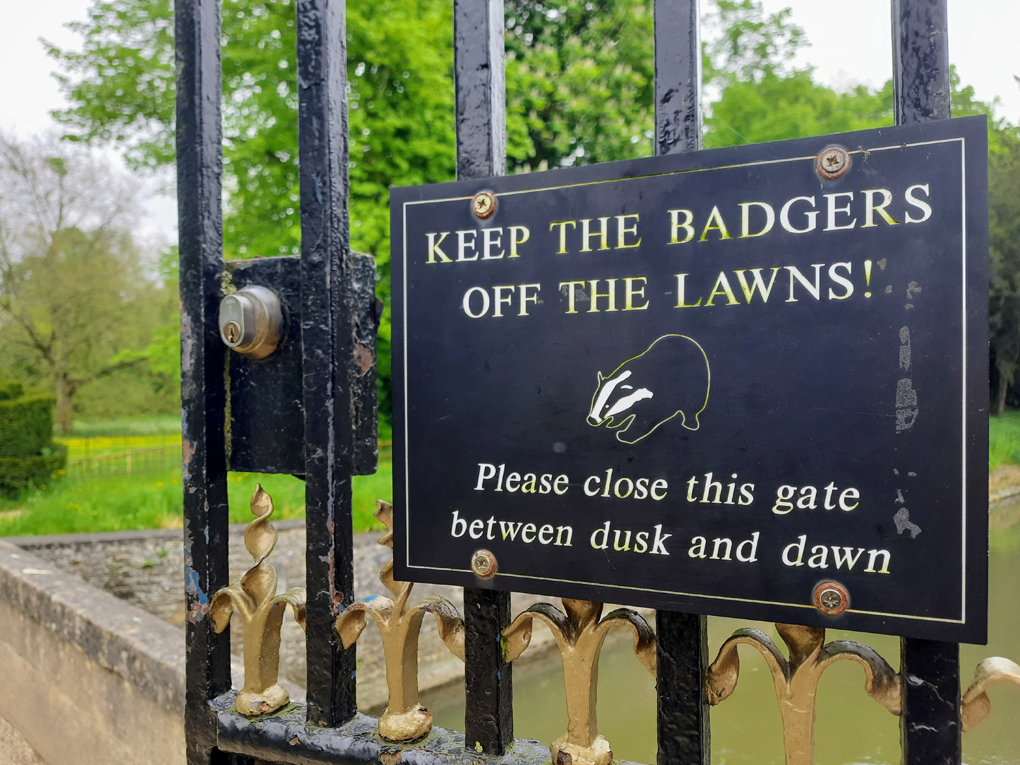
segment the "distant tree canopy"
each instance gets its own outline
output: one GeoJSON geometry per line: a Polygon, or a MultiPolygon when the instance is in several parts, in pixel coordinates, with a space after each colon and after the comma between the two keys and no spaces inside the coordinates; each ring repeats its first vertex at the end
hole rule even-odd
{"type": "MultiPolygon", "coordinates": [[[[652,0],[506,0],[508,162],[511,173],[652,155],[653,148],[654,71],[652,0]]],[[[452,180],[455,173],[451,3],[447,0],[349,0],[347,4],[352,248],[376,256],[380,298],[389,299],[388,187],[452,180]]],[[[299,250],[295,9],[292,0],[223,0],[224,173],[224,245],[227,256],[239,258],[295,253],[299,250]]],[[[822,134],[892,124],[892,84],[876,90],[861,85],[842,93],[817,83],[810,69],[795,69],[792,59],[806,41],[787,11],[766,14],[759,0],[711,0],[705,13],[703,69],[706,94],[712,97],[705,120],[705,146],[713,147],[822,134]]],[[[86,21],[71,25],[84,39],[80,51],[49,48],[62,70],[58,77],[72,106],[56,115],[74,139],[119,146],[135,168],[153,169],[173,163],[174,86],[172,0],[95,0],[86,21]]],[[[384,407],[388,401],[389,315],[380,331],[380,374],[384,407]]],[[[1002,358],[1020,358],[1020,325],[1002,315],[1003,338],[1017,336],[1015,354],[1003,343],[1002,358]]],[[[1016,221],[1006,209],[992,217],[1002,221],[1003,241],[1017,241],[1016,221]]],[[[1007,266],[998,276],[1002,285],[1018,282],[1007,266]]],[[[1006,290],[993,304],[1000,313],[1007,310],[1006,290]]],[[[993,127],[1004,134],[1016,130],[1002,121],[993,127]]],[[[989,109],[975,101],[964,108],[989,109]]],[[[1007,208],[1019,198],[1003,196],[1007,208]]],[[[1003,138],[1001,152],[1012,151],[1003,138]]]]}
{"type": "Polygon", "coordinates": [[[0,325],[5,363],[28,379],[44,380],[54,386],[57,424],[64,430],[71,430],[73,397],[86,385],[136,363],[117,356],[126,349],[144,345],[161,318],[153,308],[156,286],[145,274],[138,247],[130,232],[138,213],[137,181],[111,170],[83,148],[75,148],[54,138],[21,142],[0,133],[0,325]]]}

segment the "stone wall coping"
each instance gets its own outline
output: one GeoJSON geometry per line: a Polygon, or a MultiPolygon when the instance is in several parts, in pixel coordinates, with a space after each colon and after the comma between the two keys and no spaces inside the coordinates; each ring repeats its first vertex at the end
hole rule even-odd
{"type": "Polygon", "coordinates": [[[62,571],[9,540],[0,539],[0,595],[67,642],[77,645],[87,656],[101,666],[118,674],[144,694],[172,713],[183,714],[185,699],[185,674],[182,630],[62,571]]]}
{"type": "MultiPolygon", "coordinates": [[[[0,541],[4,541],[25,549],[88,544],[95,544],[167,539],[172,540],[183,539],[183,528],[171,528],[169,529],[152,529],[28,536],[0,537],[0,541]]],[[[286,531],[305,527],[305,519],[272,520],[272,525],[279,531],[286,531]]],[[[230,533],[241,533],[248,523],[230,524],[230,533]]]]}

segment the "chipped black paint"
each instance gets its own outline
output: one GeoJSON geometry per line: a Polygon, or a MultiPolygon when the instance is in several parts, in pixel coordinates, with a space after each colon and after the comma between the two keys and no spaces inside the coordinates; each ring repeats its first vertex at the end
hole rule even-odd
{"type": "Polygon", "coordinates": [[[230,636],[214,634],[206,616],[209,595],[228,583],[226,545],[228,517],[224,432],[225,400],[225,350],[216,327],[222,268],[220,95],[221,91],[219,4],[212,0],[177,0],[175,10],[177,85],[176,108],[182,350],[183,469],[187,663],[185,723],[188,765],[204,765],[213,761],[216,726],[206,702],[230,689],[230,636]]]}
{"type": "MultiPolygon", "coordinates": [[[[304,462],[303,348],[301,340],[301,266],[299,257],[285,256],[225,263],[231,282],[237,290],[250,285],[267,286],[279,295],[284,313],[284,328],[279,347],[266,359],[254,360],[239,354],[228,354],[230,395],[229,402],[228,454],[230,471],[304,475],[304,462]]],[[[354,430],[354,475],[374,474],[378,461],[377,433],[376,342],[380,310],[375,295],[375,262],[370,255],[352,253],[353,344],[354,362],[350,367],[354,430]]]]}
{"type": "Polygon", "coordinates": [[[701,85],[701,56],[698,0],[656,0],[654,10],[655,46],[655,146],[657,156],[700,149],[701,137],[700,91],[701,85]]]}
{"type": "MultiPolygon", "coordinates": [[[[903,678],[903,711],[901,717],[901,742],[904,765],[959,765],[961,757],[959,649],[957,644],[904,638],[901,642],[901,674],[903,678]]],[[[896,123],[901,125],[950,118],[950,74],[948,44],[947,1],[943,0],[893,0],[892,9],[894,65],[894,103],[896,123]]]]}
{"type": "Polygon", "coordinates": [[[708,662],[707,618],[701,615],[680,613],[658,610],[656,614],[657,660],[657,736],[658,740],[657,765],[708,765],[711,760],[709,707],[702,687],[708,662]]]}
{"type": "Polygon", "coordinates": [[[947,0],[893,0],[892,11],[894,61],[894,102],[896,123],[901,125],[950,118],[950,72],[948,47],[947,0]]]}
{"type": "Polygon", "coordinates": [[[250,285],[267,286],[279,296],[284,314],[284,328],[278,348],[266,359],[254,360],[237,353],[228,353],[230,394],[229,405],[229,463],[231,471],[296,474],[304,474],[304,417],[302,371],[302,348],[300,334],[300,259],[292,256],[226,263],[226,267],[237,290],[250,285]]]}
{"type": "Polygon", "coordinates": [[[308,719],[313,725],[334,726],[350,720],[356,712],[355,686],[356,648],[343,649],[332,626],[338,613],[353,601],[351,478],[354,473],[354,406],[350,376],[354,359],[355,303],[351,285],[356,273],[349,245],[347,104],[346,97],[346,38],[343,0],[300,0],[297,4],[301,237],[301,335],[303,354],[307,552],[308,613],[306,634],[308,719]]]}
{"type": "MultiPolygon", "coordinates": [[[[480,179],[504,175],[506,166],[505,70],[504,61],[504,0],[454,0],[454,42],[456,99],[457,179],[480,179]]],[[[502,755],[513,738],[512,687],[512,667],[504,662],[499,637],[511,619],[509,593],[465,588],[466,659],[465,678],[466,706],[465,725],[466,739],[471,750],[477,745],[485,754],[502,755]]]]}
{"type": "Polygon", "coordinates": [[[903,685],[903,708],[900,721],[903,761],[904,765],[961,765],[961,691],[959,669],[959,645],[952,643],[905,638],[901,643],[900,671],[903,685]]]}
{"type": "MultiPolygon", "coordinates": [[[[707,765],[711,760],[709,704],[700,689],[709,664],[706,615],[656,611],[657,655],[657,765],[707,765]]],[[[655,47],[655,154],[659,156],[699,150],[701,146],[701,50],[698,0],[656,0],[654,9],[655,47]]]]}
{"type": "Polygon", "coordinates": [[[464,734],[436,727],[423,739],[408,745],[399,745],[379,739],[376,719],[359,714],[343,725],[332,729],[322,729],[307,725],[304,706],[293,704],[268,717],[248,719],[233,712],[233,694],[228,694],[213,703],[219,722],[219,747],[226,751],[292,765],[316,765],[330,763],[349,765],[361,764],[398,765],[466,765],[483,761],[492,765],[539,765],[549,762],[549,749],[535,740],[516,739],[505,755],[498,757],[481,757],[469,747],[465,750],[464,734]]]}

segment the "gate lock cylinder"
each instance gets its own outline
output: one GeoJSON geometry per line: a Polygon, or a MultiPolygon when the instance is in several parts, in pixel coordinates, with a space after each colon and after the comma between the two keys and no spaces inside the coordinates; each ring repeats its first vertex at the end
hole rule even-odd
{"type": "Polygon", "coordinates": [[[228,347],[249,358],[264,359],[274,352],[279,342],[283,329],[283,318],[279,299],[275,293],[261,286],[248,286],[224,297],[220,302],[218,323],[221,339],[228,347]]]}

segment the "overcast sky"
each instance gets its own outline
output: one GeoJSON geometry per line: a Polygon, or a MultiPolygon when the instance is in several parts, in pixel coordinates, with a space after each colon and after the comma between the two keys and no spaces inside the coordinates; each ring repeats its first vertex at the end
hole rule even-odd
{"type": "MultiPolygon", "coordinates": [[[[39,37],[63,47],[78,47],[80,39],[64,27],[67,22],[83,19],[92,0],[8,0],[4,4],[0,38],[0,128],[26,136],[54,127],[48,112],[65,104],[51,75],[55,63],[45,56],[39,37]]],[[[794,21],[805,29],[810,45],[797,63],[814,65],[821,81],[837,86],[861,83],[877,87],[891,76],[890,0],[762,0],[769,11],[792,7],[794,21]]],[[[1020,0],[949,0],[950,24],[950,55],[964,82],[973,85],[980,100],[1002,99],[1001,115],[1020,122],[1020,91],[1012,75],[1020,75],[1020,46],[1005,40],[1003,30],[1020,30],[1020,0]]],[[[147,203],[150,213],[145,228],[173,236],[176,213],[173,201],[156,197],[147,203]]]]}

